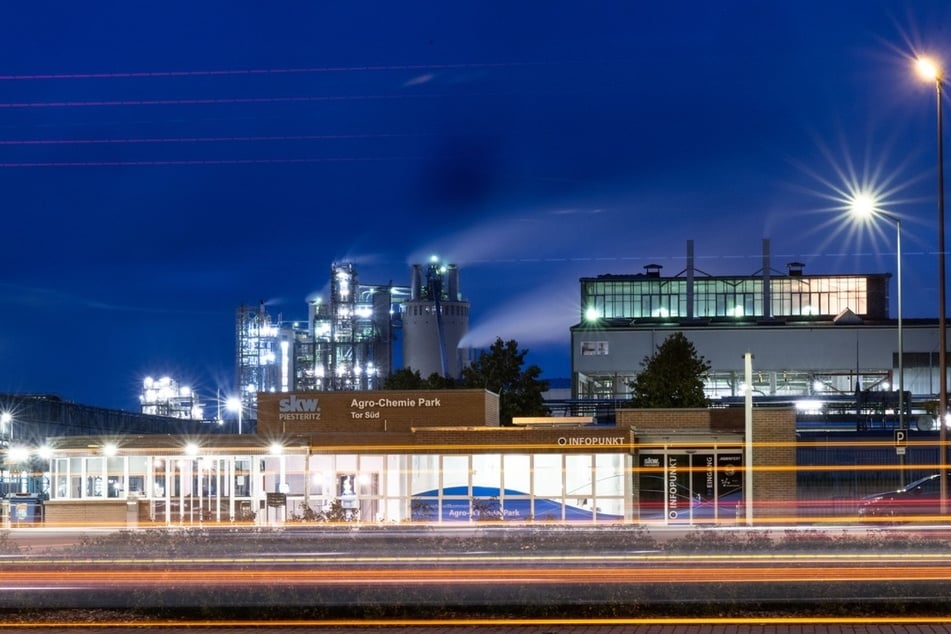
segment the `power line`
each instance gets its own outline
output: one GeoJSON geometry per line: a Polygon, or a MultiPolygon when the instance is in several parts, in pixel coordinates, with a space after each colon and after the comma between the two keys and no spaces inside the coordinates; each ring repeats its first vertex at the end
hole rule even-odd
{"type": "Polygon", "coordinates": [[[0,102],[0,109],[13,110],[22,109],[73,108],[130,106],[200,105],[234,105],[288,103],[300,103],[397,100],[426,99],[437,99],[453,96],[448,94],[436,93],[420,94],[351,95],[311,96],[267,97],[184,98],[174,99],[125,99],[109,100],[30,102],[0,102]]]}
{"type": "Polygon", "coordinates": [[[68,145],[153,144],[173,144],[235,142],[267,142],[292,141],[337,140],[382,139],[391,138],[410,138],[422,136],[432,136],[432,133],[385,133],[367,134],[341,134],[295,135],[239,136],[191,137],[151,137],[100,139],[89,138],[85,139],[0,139],[0,146],[68,145]]]}
{"type": "Polygon", "coordinates": [[[500,62],[437,64],[403,64],[381,65],[313,67],[260,69],[230,69],[206,70],[105,72],[97,73],[64,73],[0,75],[0,81],[72,80],[81,79],[172,78],[183,77],[234,76],[254,76],[304,74],[362,72],[416,71],[423,70],[455,70],[547,66],[565,64],[591,63],[587,62],[525,61],[527,62],[500,62]]]}

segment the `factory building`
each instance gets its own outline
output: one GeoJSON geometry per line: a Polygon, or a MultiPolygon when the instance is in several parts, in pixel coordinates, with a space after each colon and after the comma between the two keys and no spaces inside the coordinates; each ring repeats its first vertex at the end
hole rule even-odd
{"type": "Polygon", "coordinates": [[[285,321],[279,316],[274,322],[262,301],[255,309],[243,305],[238,308],[236,322],[236,364],[237,384],[245,414],[249,420],[256,420],[256,393],[261,392],[322,391],[376,389],[391,370],[393,341],[400,321],[400,305],[408,295],[408,288],[389,285],[366,285],[359,282],[355,266],[351,263],[334,263],[330,270],[329,297],[309,300],[307,322],[285,321]]]}
{"type": "MultiPolygon", "coordinates": [[[[499,427],[498,395],[481,390],[389,391],[376,390],[366,371],[389,357],[372,345],[393,345],[403,333],[405,366],[453,373],[451,355],[465,331],[468,311],[454,267],[414,266],[410,285],[395,303],[393,291],[358,285],[353,267],[334,265],[335,285],[326,305],[315,301],[307,324],[272,322],[262,306],[245,314],[248,376],[272,388],[252,391],[255,432],[241,435],[146,435],[112,440],[90,436],[52,439],[46,519],[50,525],[101,522],[123,525],[189,525],[203,522],[277,524],[338,508],[349,522],[573,521],[662,524],[810,521],[813,516],[855,517],[857,501],[893,476],[892,462],[910,477],[936,463],[933,420],[912,409],[909,435],[917,441],[900,465],[886,426],[858,434],[834,434],[838,452],[811,453],[794,408],[768,399],[853,397],[859,391],[893,392],[899,365],[898,324],[888,313],[889,274],[810,275],[801,263],[789,263],[783,273],[771,268],[768,242],[764,242],[762,270],[743,276],[711,276],[695,268],[692,243],[688,243],[686,270],[667,278],[656,264],[635,275],[607,275],[581,279],[582,321],[571,329],[573,388],[579,400],[626,399],[641,362],[673,332],[683,332],[711,364],[707,395],[724,400],[745,393],[746,358],[753,358],[752,387],[759,402],[747,411],[734,407],[688,410],[612,410],[610,425],[568,416],[533,420],[511,427],[499,427]],[[878,464],[882,469],[854,471],[854,464],[878,464]],[[830,479],[829,470],[845,463],[842,473],[830,479]],[[386,314],[387,333],[373,316],[386,314]],[[803,500],[819,500],[813,510],[803,500]]],[[[905,320],[902,355],[906,389],[920,399],[937,392],[936,325],[929,320],[905,320]]]]}
{"type": "MultiPolygon", "coordinates": [[[[683,333],[712,367],[705,384],[707,396],[714,400],[743,396],[744,353],[753,353],[753,398],[812,397],[816,399],[853,398],[857,392],[875,391],[896,392],[899,385],[898,369],[902,366],[905,392],[911,392],[911,401],[933,398],[939,389],[938,330],[935,320],[903,319],[903,363],[899,365],[898,322],[888,314],[890,274],[805,274],[805,263],[788,263],[784,272],[772,268],[768,241],[764,241],[762,269],[750,275],[711,276],[696,268],[693,241],[688,241],[685,271],[665,277],[659,265],[648,265],[638,274],[608,274],[581,279],[581,321],[571,328],[572,396],[578,399],[630,399],[630,386],[642,364],[671,333],[683,333]]],[[[914,419],[923,428],[931,428],[932,418],[914,419]]]]}
{"type": "Polygon", "coordinates": [[[204,420],[203,406],[198,396],[189,386],[183,385],[171,377],[165,376],[158,379],[146,377],[143,382],[143,389],[140,395],[140,413],[148,415],[197,420],[204,420]]]}
{"type": "Polygon", "coordinates": [[[280,315],[273,320],[263,301],[257,307],[239,306],[236,316],[236,383],[241,397],[244,420],[257,421],[257,394],[302,391],[346,391],[378,389],[397,365],[417,370],[426,378],[433,373],[455,377],[460,374],[465,359],[458,346],[468,329],[469,304],[461,296],[459,268],[454,264],[444,265],[434,259],[427,266],[413,265],[410,286],[361,284],[355,265],[351,263],[335,263],[331,266],[328,298],[313,298],[308,304],[308,321],[285,321],[280,315]],[[402,363],[395,354],[401,338],[402,363]]]}

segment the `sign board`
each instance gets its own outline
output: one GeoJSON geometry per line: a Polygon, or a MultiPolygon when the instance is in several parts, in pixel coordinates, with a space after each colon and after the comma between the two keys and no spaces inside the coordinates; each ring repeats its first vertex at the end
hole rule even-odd
{"type": "Polygon", "coordinates": [[[894,441],[896,447],[903,447],[907,445],[908,435],[908,430],[904,429],[895,429],[894,432],[894,441]]]}
{"type": "Polygon", "coordinates": [[[408,432],[413,428],[452,426],[498,426],[498,395],[485,390],[466,389],[462,390],[394,390],[338,392],[260,393],[257,397],[258,412],[257,433],[264,435],[279,433],[303,433],[373,431],[408,432]]]}
{"type": "Polygon", "coordinates": [[[266,502],[268,507],[282,507],[286,505],[286,494],[282,493],[272,493],[270,492],[266,494],[267,498],[266,502]]]}

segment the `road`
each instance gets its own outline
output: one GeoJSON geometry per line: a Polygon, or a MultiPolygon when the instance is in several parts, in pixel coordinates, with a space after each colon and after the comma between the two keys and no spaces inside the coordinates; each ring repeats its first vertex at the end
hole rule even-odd
{"type": "Polygon", "coordinates": [[[771,632],[885,632],[889,623],[902,631],[943,632],[945,615],[951,614],[951,554],[945,529],[884,532],[838,527],[794,535],[706,532],[665,536],[661,541],[633,530],[362,530],[248,531],[96,532],[56,531],[37,528],[12,530],[0,577],[0,607],[47,631],[79,619],[112,633],[134,625],[149,631],[181,631],[185,626],[226,631],[443,632],[572,632],[615,633],[751,632],[768,623],[771,632]],[[175,623],[160,620],[172,613],[175,623]]]}

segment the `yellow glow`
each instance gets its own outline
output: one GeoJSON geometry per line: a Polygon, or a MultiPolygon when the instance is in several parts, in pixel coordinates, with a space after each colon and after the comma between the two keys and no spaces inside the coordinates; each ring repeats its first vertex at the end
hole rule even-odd
{"type": "Polygon", "coordinates": [[[942,77],[942,72],[940,67],[931,59],[927,57],[919,57],[916,61],[916,69],[920,77],[926,80],[933,81],[940,80],[942,77]]]}

